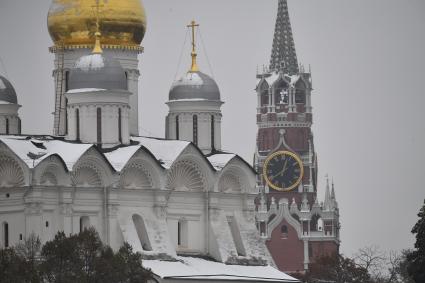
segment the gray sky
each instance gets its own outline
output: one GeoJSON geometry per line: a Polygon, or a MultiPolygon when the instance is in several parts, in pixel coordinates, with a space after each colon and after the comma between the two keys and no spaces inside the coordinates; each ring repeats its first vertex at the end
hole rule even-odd
{"type": "MultiPolygon", "coordinates": [[[[425,2],[420,0],[401,1],[397,0],[324,0],[318,1],[288,0],[298,57],[301,63],[312,66],[315,92],[313,99],[315,145],[319,156],[320,194],[323,198],[326,173],[334,177],[341,214],[342,230],[342,251],[348,255],[363,246],[375,244],[386,250],[408,248],[414,243],[410,231],[417,219],[416,215],[425,197],[424,170],[425,121],[423,81],[425,77],[425,2]]],[[[256,126],[255,121],[256,108],[255,79],[257,65],[267,64],[270,56],[278,0],[144,0],[148,21],[148,31],[143,43],[146,52],[141,56],[141,124],[143,135],[164,136],[164,119],[168,109],[164,103],[167,99],[169,87],[174,79],[186,31],[185,25],[193,18],[200,22],[202,34],[214,74],[226,103],[223,108],[223,144],[225,149],[236,152],[251,163],[255,145],[256,126]]],[[[4,62],[8,76],[16,88],[20,102],[24,107],[20,110],[24,133],[51,133],[53,104],[53,55],[46,50],[52,43],[47,31],[46,16],[51,0],[0,0],[0,56],[4,62]]],[[[186,45],[186,52],[179,70],[179,76],[189,67],[189,45],[186,45]]],[[[199,61],[202,71],[210,73],[205,54],[201,51],[199,61]]],[[[0,74],[5,72],[0,65],[0,74]]]]}

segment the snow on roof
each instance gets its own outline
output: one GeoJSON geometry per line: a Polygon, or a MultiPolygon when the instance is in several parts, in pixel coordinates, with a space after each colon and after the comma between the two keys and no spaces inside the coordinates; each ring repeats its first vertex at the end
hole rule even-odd
{"type": "MultiPolygon", "coordinates": [[[[4,101],[0,100],[0,105],[6,105],[13,104],[5,101],[4,101]]],[[[1,79],[0,81],[1,83],[1,79]]]]}
{"type": "Polygon", "coordinates": [[[138,142],[149,150],[157,159],[161,163],[164,168],[170,168],[174,162],[178,157],[191,142],[186,141],[172,140],[164,140],[152,138],[142,137],[132,137],[131,139],[138,142]]]}
{"type": "Polygon", "coordinates": [[[147,268],[151,269],[152,272],[163,279],[181,279],[214,280],[234,281],[261,282],[299,282],[298,280],[270,266],[253,266],[227,265],[223,263],[215,262],[198,258],[186,257],[178,257],[178,262],[155,260],[144,260],[143,265],[147,268]]]}
{"type": "Polygon", "coordinates": [[[71,171],[73,166],[86,151],[94,145],[90,144],[77,144],[56,140],[44,138],[45,139],[28,138],[25,136],[9,136],[1,137],[0,140],[10,148],[29,168],[33,168],[36,166],[49,156],[58,155],[62,158],[68,170],[71,171]]]}
{"type": "Polygon", "coordinates": [[[203,81],[199,74],[194,72],[188,72],[187,74],[178,80],[173,83],[171,89],[177,86],[184,85],[189,85],[198,86],[203,85],[204,82],[203,81]]]}
{"type": "Polygon", "coordinates": [[[76,61],[75,67],[87,72],[90,70],[97,70],[102,68],[105,66],[104,57],[100,54],[92,54],[81,57],[77,62],[76,61]]]}
{"type": "Polygon", "coordinates": [[[69,94],[77,93],[94,92],[104,91],[107,89],[93,88],[83,88],[81,89],[73,89],[66,92],[69,94]]]}
{"type": "Polygon", "coordinates": [[[224,168],[233,158],[237,156],[237,155],[230,153],[217,153],[219,154],[215,154],[208,157],[207,158],[216,170],[220,170],[224,168]]]}
{"type": "Polygon", "coordinates": [[[137,146],[132,146],[122,147],[115,150],[111,152],[103,154],[105,155],[105,156],[116,171],[119,172],[123,170],[127,163],[131,158],[141,147],[140,145],[135,145],[137,146]]]}

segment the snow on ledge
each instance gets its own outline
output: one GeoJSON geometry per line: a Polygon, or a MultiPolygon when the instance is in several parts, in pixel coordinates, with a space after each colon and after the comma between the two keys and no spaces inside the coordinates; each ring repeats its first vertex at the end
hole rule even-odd
{"type": "Polygon", "coordinates": [[[81,89],[73,89],[66,92],[69,94],[78,93],[95,92],[104,91],[107,89],[93,88],[83,88],[81,89]]]}
{"type": "Polygon", "coordinates": [[[232,281],[263,282],[300,282],[300,281],[270,266],[253,266],[227,265],[223,263],[206,260],[198,258],[188,257],[178,257],[178,262],[155,260],[144,260],[143,263],[144,267],[151,269],[152,272],[163,279],[211,280],[232,281]]]}

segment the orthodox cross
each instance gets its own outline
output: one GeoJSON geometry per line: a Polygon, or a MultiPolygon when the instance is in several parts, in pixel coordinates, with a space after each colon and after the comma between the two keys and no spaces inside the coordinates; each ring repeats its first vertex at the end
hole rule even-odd
{"type": "Polygon", "coordinates": [[[199,27],[199,24],[198,24],[193,20],[187,27],[192,29],[192,50],[191,54],[192,58],[192,64],[191,68],[189,72],[198,72],[199,70],[196,60],[197,55],[196,50],[195,35],[195,31],[196,27],[199,27]]]}

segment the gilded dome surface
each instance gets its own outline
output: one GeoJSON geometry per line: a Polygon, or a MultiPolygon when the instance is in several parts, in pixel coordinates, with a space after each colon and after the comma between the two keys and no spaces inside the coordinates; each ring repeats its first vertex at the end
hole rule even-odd
{"type": "MultiPolygon", "coordinates": [[[[56,46],[62,43],[66,46],[82,46],[93,45],[95,41],[96,23],[96,18],[97,12],[96,6],[97,0],[52,0],[48,15],[48,27],[50,35],[56,46]]],[[[99,15],[100,31],[102,35],[101,40],[102,45],[129,46],[138,46],[142,42],[146,29],[146,18],[144,8],[140,0],[99,0],[99,15]]]]}

